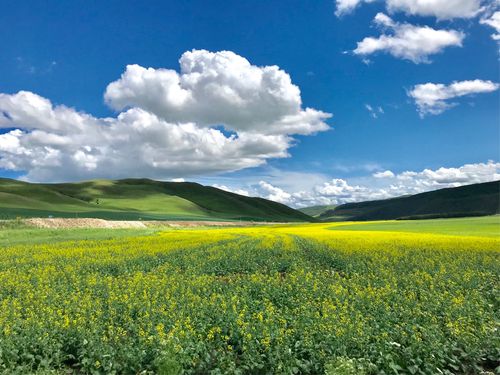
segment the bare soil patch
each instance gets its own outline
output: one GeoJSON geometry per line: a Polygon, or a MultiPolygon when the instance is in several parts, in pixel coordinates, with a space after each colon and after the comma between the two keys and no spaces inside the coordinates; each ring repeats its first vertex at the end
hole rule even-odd
{"type": "Polygon", "coordinates": [[[31,218],[23,220],[27,225],[39,228],[61,229],[70,228],[134,228],[163,227],[179,228],[190,227],[198,227],[207,226],[211,227],[224,226],[236,227],[258,225],[269,224],[271,223],[247,222],[235,222],[213,221],[124,221],[108,220],[92,218],[31,218]]]}

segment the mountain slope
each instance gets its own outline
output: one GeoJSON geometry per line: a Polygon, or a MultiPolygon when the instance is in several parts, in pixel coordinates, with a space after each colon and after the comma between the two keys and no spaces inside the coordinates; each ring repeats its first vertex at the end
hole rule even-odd
{"type": "Polygon", "coordinates": [[[308,215],[313,217],[317,217],[324,213],[324,212],[332,210],[337,206],[334,205],[319,205],[317,206],[313,206],[301,208],[298,210],[308,215]]]}
{"type": "Polygon", "coordinates": [[[500,214],[500,181],[491,182],[444,189],[408,196],[384,200],[371,201],[345,204],[338,206],[333,210],[326,211],[318,217],[320,220],[327,221],[357,220],[361,221],[370,220],[411,219],[419,219],[445,217],[478,216],[500,214]]]}
{"type": "Polygon", "coordinates": [[[311,217],[282,204],[259,198],[247,197],[194,183],[163,182],[146,179],[98,180],[76,183],[48,184],[33,184],[10,179],[0,179],[0,218],[27,217],[92,217],[110,219],[135,220],[141,219],[176,220],[244,220],[267,221],[312,221],[311,217]]]}

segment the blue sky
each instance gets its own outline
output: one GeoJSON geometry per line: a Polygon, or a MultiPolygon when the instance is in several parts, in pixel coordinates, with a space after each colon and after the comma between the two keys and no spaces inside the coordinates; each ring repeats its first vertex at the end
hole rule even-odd
{"type": "MultiPolygon", "coordinates": [[[[494,1],[453,0],[479,9],[473,14],[447,14],[438,1],[433,11],[405,8],[405,0],[363,2],[339,15],[342,1],[288,1],[228,1],[106,1],[64,2],[52,1],[14,2],[3,4],[0,16],[0,92],[9,103],[0,108],[7,115],[0,122],[0,133],[12,135],[0,139],[0,176],[52,181],[106,177],[101,170],[113,170],[109,177],[140,176],[145,167],[128,168],[126,158],[108,166],[89,150],[103,145],[83,144],[78,161],[85,164],[85,173],[73,173],[76,166],[64,160],[75,159],[76,148],[63,145],[50,156],[33,156],[48,148],[37,145],[37,152],[25,151],[34,144],[27,136],[36,130],[47,132],[43,124],[28,124],[25,117],[14,118],[24,102],[10,99],[22,89],[48,100],[54,106],[63,105],[96,118],[116,118],[120,112],[144,102],[137,96],[129,103],[121,96],[105,101],[103,96],[109,83],[120,79],[128,64],[179,71],[179,59],[187,50],[230,51],[257,67],[277,65],[299,89],[303,109],[309,107],[334,116],[322,119],[331,129],[279,134],[292,139],[282,149],[244,157],[259,160],[248,164],[226,151],[221,158],[236,160],[229,166],[214,165],[190,170],[182,167],[182,153],[178,154],[180,169],[162,168],[158,156],[146,176],[160,179],[183,178],[268,197],[294,205],[348,201],[426,190],[439,187],[495,179],[500,171],[499,93],[496,86],[499,80],[499,44],[492,38],[496,28],[485,22],[492,19],[496,10],[494,1]],[[353,52],[365,37],[393,36],[405,25],[457,32],[461,39],[438,48],[439,52],[412,58],[384,47],[377,52],[360,55],[353,52]],[[448,96],[438,114],[424,113],[410,94],[419,84],[445,84],[438,92],[448,96]],[[455,179],[430,179],[422,174],[424,170],[434,172],[441,169],[442,173],[455,175],[455,179]],[[404,184],[404,171],[420,173],[423,180],[404,184]],[[388,16],[395,27],[373,23],[380,12],[388,16]],[[451,87],[453,82],[476,82],[464,91],[451,87]],[[373,175],[387,170],[395,175],[386,179],[373,175]],[[343,187],[331,193],[330,185],[343,187]],[[35,160],[49,160],[47,166],[35,160]],[[402,187],[388,191],[395,184],[402,187]],[[18,129],[26,134],[11,133],[18,129]],[[310,198],[301,199],[299,193],[310,198]]],[[[227,136],[243,131],[255,131],[251,124],[243,124],[238,128],[206,123],[227,136]]],[[[140,138],[132,148],[144,146],[145,138],[140,138]]],[[[183,121],[193,121],[190,117],[179,114],[183,121]]],[[[67,134],[51,128],[58,136],[67,134]]]]}

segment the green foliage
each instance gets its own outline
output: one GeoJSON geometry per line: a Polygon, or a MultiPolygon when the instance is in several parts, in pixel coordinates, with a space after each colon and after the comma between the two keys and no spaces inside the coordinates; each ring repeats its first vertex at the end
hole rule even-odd
{"type": "Polygon", "coordinates": [[[4,220],[0,219],[0,230],[13,229],[24,229],[29,228],[27,224],[25,224],[21,217],[16,217],[15,219],[11,220],[4,220]]]}
{"type": "Polygon", "coordinates": [[[325,375],[366,375],[372,373],[376,373],[376,366],[372,364],[368,361],[361,359],[352,359],[345,357],[337,357],[336,359],[325,364],[325,375]]]}
{"type": "Polygon", "coordinates": [[[129,229],[117,229],[85,228],[56,229],[40,228],[35,228],[22,223],[18,225],[7,220],[8,224],[3,227],[0,223],[0,247],[11,246],[25,244],[31,245],[40,243],[49,244],[68,241],[95,240],[105,240],[116,239],[124,237],[141,236],[152,235],[158,232],[161,228],[129,229]]]}
{"type": "Polygon", "coordinates": [[[161,352],[160,356],[155,362],[156,367],[157,367],[155,372],[159,375],[178,375],[182,373],[182,366],[176,358],[176,354],[174,348],[170,347],[161,352]]]}
{"type": "Polygon", "coordinates": [[[500,307],[500,239],[408,233],[332,231],[329,224],[200,230],[174,230],[153,235],[6,246],[0,254],[0,373],[81,374],[426,374],[478,374],[482,371],[492,371],[498,363],[500,338],[497,332],[500,307]]]}
{"type": "Polygon", "coordinates": [[[359,231],[382,231],[403,232],[426,233],[457,235],[499,237],[500,235],[500,215],[491,216],[470,218],[448,219],[443,219],[399,221],[359,222],[333,225],[330,229],[334,230],[359,231]]]}

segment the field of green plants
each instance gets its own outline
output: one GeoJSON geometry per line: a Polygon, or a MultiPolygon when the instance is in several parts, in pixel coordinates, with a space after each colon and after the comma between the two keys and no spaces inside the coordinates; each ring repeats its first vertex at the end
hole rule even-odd
{"type": "Polygon", "coordinates": [[[15,374],[394,374],[482,374],[498,372],[500,353],[500,236],[452,235],[332,228],[335,224],[305,224],[247,228],[174,230],[124,234],[112,239],[93,234],[87,240],[55,241],[35,241],[36,235],[31,229],[32,242],[2,243],[0,255],[0,373],[15,374]]]}

